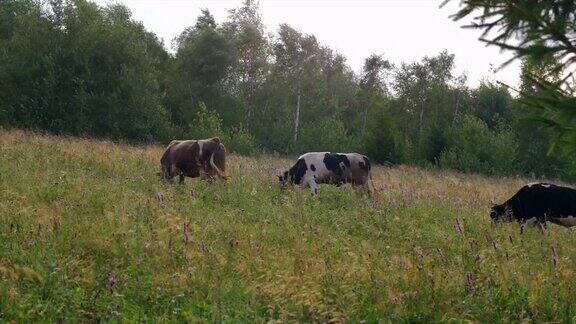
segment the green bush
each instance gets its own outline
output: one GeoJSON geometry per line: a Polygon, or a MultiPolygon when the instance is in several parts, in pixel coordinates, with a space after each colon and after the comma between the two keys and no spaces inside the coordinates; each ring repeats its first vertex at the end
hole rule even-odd
{"type": "Polygon", "coordinates": [[[431,166],[438,160],[442,152],[447,148],[448,142],[446,127],[438,122],[432,125],[426,125],[420,133],[417,144],[417,152],[415,152],[416,159],[414,161],[418,164],[424,166],[431,166]]]}
{"type": "Polygon", "coordinates": [[[397,164],[402,162],[404,157],[404,144],[402,136],[395,126],[394,122],[385,109],[376,113],[369,119],[366,135],[363,142],[365,151],[372,160],[379,163],[390,163],[397,164]]]}
{"type": "Polygon", "coordinates": [[[214,111],[207,108],[205,104],[202,101],[199,105],[198,110],[192,122],[189,126],[187,137],[191,139],[204,139],[214,137],[219,137],[223,142],[229,151],[243,155],[256,155],[260,151],[253,137],[248,130],[241,126],[231,128],[230,130],[223,129],[221,120],[217,112],[214,111]]]}
{"type": "Polygon", "coordinates": [[[226,131],[226,135],[223,139],[227,148],[232,152],[236,153],[241,155],[252,156],[258,155],[261,151],[256,143],[254,138],[252,134],[245,128],[241,124],[241,126],[231,128],[230,130],[226,131]]]}
{"type": "Polygon", "coordinates": [[[465,172],[476,172],[488,174],[503,174],[515,172],[517,167],[517,160],[518,142],[513,132],[508,129],[500,129],[493,131],[489,129],[485,122],[473,116],[465,115],[458,118],[453,126],[447,130],[447,148],[441,153],[437,164],[442,168],[449,168],[459,170],[465,172]]]}
{"type": "Polygon", "coordinates": [[[300,153],[306,152],[319,151],[346,152],[356,151],[359,147],[357,138],[349,135],[347,137],[345,127],[343,123],[335,118],[329,117],[322,120],[316,123],[310,123],[303,125],[298,141],[295,146],[296,151],[300,153]]]}
{"type": "Polygon", "coordinates": [[[222,129],[221,124],[221,120],[218,114],[214,110],[209,110],[202,101],[198,106],[198,110],[193,120],[189,125],[189,129],[187,134],[189,138],[194,139],[201,139],[215,137],[224,137],[225,134],[222,129]]]}
{"type": "Polygon", "coordinates": [[[156,66],[156,62],[161,59],[152,52],[152,48],[162,48],[161,42],[143,29],[141,24],[131,19],[129,10],[120,4],[103,7],[88,1],[14,1],[0,1],[0,82],[2,86],[0,92],[0,122],[18,127],[44,130],[56,133],[145,141],[167,139],[170,128],[167,111],[162,104],[161,73],[156,66]]]}

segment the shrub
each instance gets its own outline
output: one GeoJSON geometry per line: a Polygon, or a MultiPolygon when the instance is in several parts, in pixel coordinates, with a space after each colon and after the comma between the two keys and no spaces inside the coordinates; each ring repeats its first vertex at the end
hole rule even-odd
{"type": "Polygon", "coordinates": [[[376,162],[382,163],[384,162],[396,164],[403,162],[404,152],[404,144],[402,136],[395,126],[395,125],[392,119],[384,109],[382,111],[375,113],[368,123],[368,128],[363,143],[364,149],[367,155],[376,162]]]}
{"type": "Polygon", "coordinates": [[[226,132],[224,139],[226,147],[232,152],[243,155],[252,156],[259,154],[260,150],[254,139],[252,135],[247,129],[240,125],[240,126],[232,128],[226,132]]]}
{"type": "Polygon", "coordinates": [[[221,120],[218,114],[214,110],[209,110],[202,101],[198,106],[198,110],[193,120],[189,125],[189,129],[187,134],[189,138],[194,139],[201,139],[215,137],[224,137],[224,133],[221,126],[221,120]]]}
{"type": "Polygon", "coordinates": [[[304,152],[321,151],[344,152],[355,151],[358,147],[358,141],[356,137],[346,135],[346,130],[344,124],[335,118],[329,117],[322,120],[316,123],[310,123],[303,125],[299,139],[295,146],[297,152],[303,153],[304,152]]]}
{"type": "Polygon", "coordinates": [[[446,149],[448,142],[447,136],[449,136],[446,131],[446,127],[438,123],[424,127],[418,139],[417,152],[415,152],[416,158],[415,162],[423,166],[429,166],[434,164],[439,158],[442,152],[446,149]]]}
{"type": "Polygon", "coordinates": [[[472,116],[466,115],[458,118],[454,125],[447,130],[447,148],[441,153],[437,164],[443,168],[449,168],[467,172],[476,172],[490,174],[502,174],[514,172],[517,166],[516,159],[518,148],[517,140],[514,134],[511,130],[503,128],[491,131],[484,121],[472,116]]]}
{"type": "Polygon", "coordinates": [[[219,137],[223,142],[229,151],[243,155],[256,155],[260,151],[253,137],[248,130],[241,125],[227,130],[222,128],[222,121],[217,112],[214,111],[207,108],[205,104],[202,101],[199,105],[198,110],[192,122],[189,126],[187,137],[191,139],[204,139],[214,137],[219,137]]]}

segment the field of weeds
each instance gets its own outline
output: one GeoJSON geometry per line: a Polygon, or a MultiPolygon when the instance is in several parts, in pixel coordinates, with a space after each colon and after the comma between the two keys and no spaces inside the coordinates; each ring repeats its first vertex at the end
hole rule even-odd
{"type": "Polygon", "coordinates": [[[249,158],[231,155],[228,160],[229,183],[208,184],[197,179],[187,179],[185,188],[159,181],[158,172],[162,146],[131,146],[109,142],[40,135],[28,132],[0,130],[0,321],[206,321],[210,322],[323,321],[414,321],[418,322],[439,321],[573,321],[576,313],[576,237],[571,230],[552,225],[544,236],[530,227],[521,233],[517,224],[494,227],[487,216],[491,201],[501,202],[530,180],[515,178],[496,178],[426,170],[410,167],[374,167],[374,179],[379,192],[377,205],[363,192],[344,187],[320,186],[320,196],[312,197],[308,190],[279,190],[276,174],[291,164],[291,160],[269,157],[249,158]]]}

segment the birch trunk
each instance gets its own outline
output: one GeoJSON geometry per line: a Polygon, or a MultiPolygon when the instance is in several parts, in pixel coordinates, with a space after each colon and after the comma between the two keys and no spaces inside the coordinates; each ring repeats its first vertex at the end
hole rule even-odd
{"type": "Polygon", "coordinates": [[[296,143],[298,139],[298,135],[300,119],[300,105],[301,91],[299,86],[297,92],[297,97],[296,112],[294,122],[295,129],[294,134],[294,142],[296,143]]]}
{"type": "Polygon", "coordinates": [[[364,136],[366,128],[367,120],[367,116],[369,107],[370,106],[366,105],[362,118],[361,133],[362,136],[364,136]]]}

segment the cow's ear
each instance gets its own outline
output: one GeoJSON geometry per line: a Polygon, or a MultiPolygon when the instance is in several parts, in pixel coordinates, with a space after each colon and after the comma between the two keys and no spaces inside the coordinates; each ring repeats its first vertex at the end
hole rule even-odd
{"type": "Polygon", "coordinates": [[[215,137],[211,139],[212,141],[217,143],[221,143],[221,139],[220,141],[219,137],[215,137]]]}

